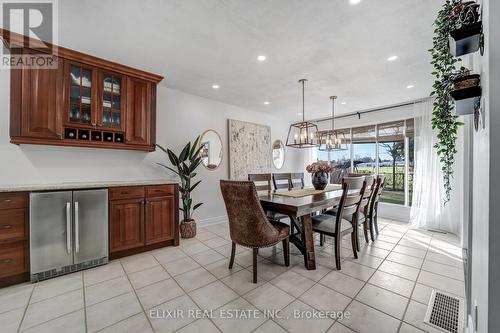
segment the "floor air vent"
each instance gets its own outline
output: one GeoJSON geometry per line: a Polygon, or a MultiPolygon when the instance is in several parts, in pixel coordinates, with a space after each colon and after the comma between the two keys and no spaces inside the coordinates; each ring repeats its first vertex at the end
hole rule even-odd
{"type": "Polygon", "coordinates": [[[445,332],[458,333],[463,333],[463,310],[464,312],[463,304],[463,300],[454,296],[433,290],[425,317],[424,322],[445,332]]]}

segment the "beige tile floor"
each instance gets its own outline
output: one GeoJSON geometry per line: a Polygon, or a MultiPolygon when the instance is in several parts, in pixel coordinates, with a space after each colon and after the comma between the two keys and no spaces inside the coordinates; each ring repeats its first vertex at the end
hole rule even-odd
{"type": "Polygon", "coordinates": [[[317,267],[316,271],[307,271],[297,249],[292,245],[291,267],[284,267],[281,246],[260,250],[258,284],[251,283],[251,252],[241,247],[237,249],[236,263],[231,271],[227,268],[230,245],[227,223],[200,228],[196,239],[182,240],[180,246],[161,249],[111,262],[107,265],[35,284],[26,284],[0,289],[0,332],[6,332],[239,332],[439,332],[423,323],[426,307],[433,288],[464,297],[463,271],[459,241],[455,236],[411,229],[405,224],[381,219],[379,239],[363,247],[358,260],[353,258],[348,237],[343,240],[342,271],[334,269],[331,241],[316,247],[317,267]],[[335,320],[330,317],[307,318],[316,311],[344,311],[345,318],[335,320]],[[296,313],[302,314],[302,318],[296,318],[296,313]]]}

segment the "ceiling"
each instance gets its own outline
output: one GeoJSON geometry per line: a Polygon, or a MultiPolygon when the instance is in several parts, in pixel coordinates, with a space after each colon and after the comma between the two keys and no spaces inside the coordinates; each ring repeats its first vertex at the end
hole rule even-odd
{"type": "Polygon", "coordinates": [[[59,1],[59,44],[74,49],[165,76],[161,84],[193,94],[250,109],[275,114],[290,121],[300,119],[301,89],[297,81],[306,77],[306,118],[314,119],[328,116],[331,111],[329,96],[336,95],[348,104],[338,104],[337,110],[339,114],[404,102],[428,96],[432,83],[429,50],[432,44],[432,23],[441,2],[433,0],[362,0],[358,5],[351,5],[349,0],[79,0],[59,1]],[[257,55],[265,55],[268,59],[262,63],[257,60],[257,55]],[[392,62],[386,61],[390,55],[397,55],[398,59],[392,62]],[[212,84],[219,84],[221,89],[213,90],[212,84]]]}

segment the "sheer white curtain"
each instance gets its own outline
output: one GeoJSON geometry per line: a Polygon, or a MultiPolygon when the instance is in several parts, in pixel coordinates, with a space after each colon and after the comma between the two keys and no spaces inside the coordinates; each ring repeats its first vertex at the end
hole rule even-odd
{"type": "Polygon", "coordinates": [[[450,232],[458,235],[462,234],[464,195],[464,131],[460,130],[457,145],[458,152],[455,159],[454,176],[452,183],[453,188],[450,201],[444,204],[445,192],[443,185],[441,163],[434,146],[437,141],[436,131],[432,129],[431,123],[434,100],[430,99],[423,102],[415,104],[415,159],[413,189],[413,197],[410,218],[412,227],[450,232]]]}

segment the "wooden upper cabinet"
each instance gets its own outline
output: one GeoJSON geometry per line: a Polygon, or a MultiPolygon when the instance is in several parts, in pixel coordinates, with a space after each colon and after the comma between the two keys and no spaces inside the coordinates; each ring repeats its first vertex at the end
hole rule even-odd
{"type": "MultiPolygon", "coordinates": [[[[156,85],[164,78],[161,76],[57,46],[58,67],[54,69],[31,68],[11,69],[11,103],[10,130],[11,142],[15,144],[39,144],[122,149],[153,151],[155,140],[156,85]]],[[[0,28],[0,35],[13,45],[18,45],[25,41],[23,36],[14,33],[5,35],[6,31],[0,28]]],[[[36,52],[26,48],[16,52],[32,53],[36,52]]]]}
{"type": "Polygon", "coordinates": [[[97,117],[96,113],[98,104],[97,101],[98,92],[97,85],[97,69],[93,67],[72,61],[65,61],[64,68],[65,91],[64,106],[64,125],[68,126],[85,127],[90,128],[95,127],[97,121],[97,117]]]}
{"type": "Polygon", "coordinates": [[[61,68],[63,61],[58,59],[59,65],[58,69],[25,68],[12,70],[11,77],[11,135],[13,139],[23,137],[38,139],[54,139],[58,140],[62,138],[62,121],[61,117],[62,111],[63,81],[63,77],[61,68]]]}
{"type": "Polygon", "coordinates": [[[108,71],[99,70],[99,101],[97,126],[104,130],[119,131],[125,131],[125,126],[126,111],[125,107],[126,77],[120,74],[108,71]]]}
{"type": "Polygon", "coordinates": [[[153,130],[153,105],[152,86],[151,82],[146,81],[134,78],[128,77],[126,85],[127,90],[126,99],[127,104],[126,135],[126,143],[132,145],[138,145],[149,146],[153,143],[151,138],[153,130]]]}

